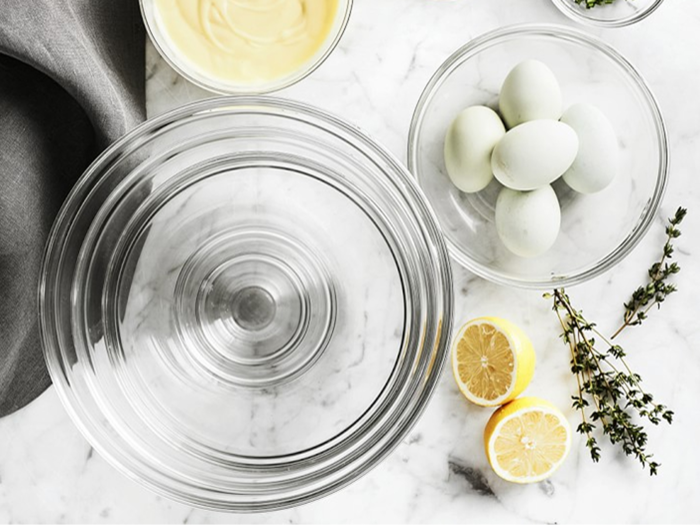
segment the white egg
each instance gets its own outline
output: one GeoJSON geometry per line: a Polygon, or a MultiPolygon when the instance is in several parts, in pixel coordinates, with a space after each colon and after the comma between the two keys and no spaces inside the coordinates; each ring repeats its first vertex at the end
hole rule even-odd
{"type": "Polygon", "coordinates": [[[493,149],[505,133],[505,128],[500,118],[494,110],[484,106],[472,106],[460,112],[449,127],[445,138],[444,151],[445,164],[449,175],[452,181],[461,191],[469,193],[480,191],[487,186],[493,177],[490,160],[493,149]]]}
{"type": "Polygon", "coordinates": [[[498,235],[502,242],[511,252],[522,257],[535,257],[544,253],[554,244],[559,233],[561,218],[561,212],[557,197],[551,186],[547,185],[536,190],[524,192],[503,188],[498,197],[495,210],[495,222],[498,235]]]}
{"type": "Polygon", "coordinates": [[[550,119],[557,120],[562,116],[563,106],[561,90],[558,82],[553,72],[542,62],[535,60],[527,60],[520,63],[511,70],[504,81],[501,90],[499,104],[500,111],[507,126],[511,128],[528,121],[543,119],[550,119]]]}
{"type": "Polygon", "coordinates": [[[492,156],[492,169],[495,176],[501,184],[515,190],[532,190],[550,183],[563,174],[573,163],[578,150],[578,139],[574,130],[566,124],[553,120],[535,120],[520,125],[508,131],[494,149],[492,156]]]}
{"type": "Polygon", "coordinates": [[[618,146],[616,134],[612,125],[603,113],[595,106],[583,103],[574,105],[567,109],[560,120],[575,130],[579,140],[579,146],[577,155],[572,165],[563,175],[563,180],[573,189],[579,192],[588,194],[601,191],[611,183],[618,170],[618,146]]]}

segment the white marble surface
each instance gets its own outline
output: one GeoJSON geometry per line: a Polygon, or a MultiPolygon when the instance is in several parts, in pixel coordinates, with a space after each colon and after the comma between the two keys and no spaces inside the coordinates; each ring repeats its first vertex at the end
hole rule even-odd
{"type": "MultiPolygon", "coordinates": [[[[578,438],[567,462],[551,480],[534,486],[517,486],[500,481],[488,468],[482,449],[481,432],[491,411],[466,404],[447,373],[423,417],[392,455],[364,478],[328,498],[296,509],[253,516],[228,515],[192,509],[156,496],[117,472],[92,450],[70,421],[52,388],[23,411],[0,420],[0,523],[25,522],[207,522],[302,523],[329,522],[690,522],[700,520],[700,449],[697,445],[700,423],[697,400],[700,395],[700,317],[696,316],[700,273],[693,254],[700,231],[700,198],[697,177],[700,171],[700,2],[695,0],[671,0],[643,23],[624,29],[591,32],[601,35],[634,63],[656,93],[670,132],[672,155],[672,175],[659,218],[637,249],[614,270],[570,292],[576,302],[608,329],[618,321],[622,302],[641,279],[663,241],[663,220],[680,204],[690,209],[679,244],[680,290],[643,328],[629,331],[623,341],[650,391],[676,411],[675,424],[651,429],[649,447],[662,464],[659,476],[653,478],[604,442],[600,464],[592,464],[578,438]]],[[[569,23],[548,0],[358,0],[346,34],[333,56],[311,77],[279,95],[310,102],[353,121],[403,159],[411,113],[424,84],[447,55],[474,36],[503,25],[525,22],[569,23]]],[[[455,266],[456,323],[484,314],[509,317],[529,332],[538,352],[538,367],[527,393],[544,397],[564,408],[574,425],[578,415],[566,408],[574,386],[568,370],[567,350],[557,338],[558,328],[548,303],[536,292],[516,291],[492,285],[455,266]]],[[[148,111],[153,114],[207,95],[181,79],[149,50],[148,111]]]]}

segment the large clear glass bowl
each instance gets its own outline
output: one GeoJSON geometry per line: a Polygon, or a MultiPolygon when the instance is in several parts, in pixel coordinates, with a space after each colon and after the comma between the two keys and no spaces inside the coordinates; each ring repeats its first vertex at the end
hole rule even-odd
{"type": "Polygon", "coordinates": [[[432,77],[419,100],[411,124],[408,149],[409,166],[437,214],[452,257],[462,265],[482,277],[506,285],[537,289],[581,283],[613,267],[637,245],[653,221],[666,186],[668,174],[668,142],[662,116],[650,89],[635,68],[615,50],[601,40],[571,28],[549,25],[519,25],[496,30],[473,40],[450,56],[432,77]],[[592,103],[605,113],[616,131],[619,150],[619,170],[612,184],[598,194],[586,195],[575,193],[560,179],[553,184],[562,208],[561,230],[555,244],[543,256],[524,258],[511,254],[499,240],[494,223],[495,201],[502,186],[495,180],[479,193],[461,193],[451,182],[444,167],[443,148],[445,135],[451,121],[462,109],[474,105],[486,105],[497,110],[499,92],[504,78],[515,65],[527,59],[539,59],[551,68],[560,83],[565,107],[580,102],[592,103]]]}
{"type": "Polygon", "coordinates": [[[277,99],[231,96],[195,103],[144,123],[108,149],[83,175],[59,214],[48,243],[40,289],[40,323],[46,362],[63,404],[88,441],[118,469],[156,491],[194,506],[235,511],[260,511],[298,505],[338,489],[376,465],[408,432],[431,395],[445,361],[451,324],[452,295],[449,259],[436,219],[410,174],[387,152],[350,125],[310,107],[277,99]]]}
{"type": "Polygon", "coordinates": [[[585,25],[612,28],[625,27],[645,19],[655,11],[662,4],[663,0],[615,0],[609,4],[598,5],[592,8],[586,8],[585,1],[579,5],[573,0],[552,0],[555,6],[564,14],[571,19],[585,25]]]}
{"type": "Polygon", "coordinates": [[[162,28],[154,0],[139,0],[143,20],[148,34],[158,52],[175,71],[190,82],[202,88],[218,94],[243,95],[249,94],[253,95],[274,92],[290,86],[305,78],[322,65],[334,50],[340,41],[348,24],[352,10],[353,0],[338,0],[338,6],[333,24],[327,37],[316,53],[305,63],[299,68],[290,74],[264,82],[248,84],[230,82],[205,73],[180,53],[162,28]]]}

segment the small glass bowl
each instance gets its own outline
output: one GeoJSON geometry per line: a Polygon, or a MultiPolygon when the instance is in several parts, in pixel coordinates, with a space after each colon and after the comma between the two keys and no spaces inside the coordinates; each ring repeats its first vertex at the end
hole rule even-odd
{"type": "Polygon", "coordinates": [[[526,288],[543,289],[580,283],[600,274],[617,264],[637,245],[654,219],[667,183],[669,155],[666,131],[660,110],[647,84],[631,64],[607,44],[583,32],[555,25],[520,25],[493,31],[471,41],[446,60],[431,79],[419,100],[411,124],[408,148],[409,166],[437,214],[453,258],[478,275],[494,282],[526,288]],[[555,244],[545,254],[531,259],[521,258],[509,252],[499,240],[494,223],[495,202],[501,187],[496,180],[479,193],[461,193],[451,182],[444,167],[443,148],[446,129],[460,110],[473,105],[486,105],[497,110],[499,93],[504,78],[515,65],[526,59],[537,59],[550,66],[560,83],[565,107],[581,102],[591,103],[603,111],[616,131],[619,144],[619,171],[612,184],[601,192],[591,195],[576,194],[561,179],[552,184],[562,207],[561,229],[555,244]]]}
{"type": "Polygon", "coordinates": [[[340,41],[348,24],[352,10],[353,0],[338,0],[338,8],[333,26],[323,44],[316,54],[305,63],[301,68],[290,74],[266,83],[256,84],[237,84],[223,81],[201,73],[171,45],[167,36],[162,31],[158,22],[156,9],[154,0],[140,0],[141,13],[148,35],[159,53],[177,73],[195,85],[212,92],[224,95],[250,95],[270,93],[290,86],[305,78],[318,68],[329,57],[340,41]]]}
{"type": "Polygon", "coordinates": [[[616,0],[611,4],[599,5],[589,9],[583,4],[577,4],[572,0],[552,0],[554,4],[561,12],[574,21],[587,25],[610,28],[618,28],[628,26],[645,19],[655,11],[662,4],[663,0],[616,0]]]}
{"type": "Polygon", "coordinates": [[[203,508],[243,512],[270,510],[299,505],[337,490],[369,470],[392,450],[411,428],[433,392],[448,352],[452,311],[450,260],[435,217],[411,175],[388,153],[350,125],[306,105],[265,97],[222,97],[189,105],[144,123],[105,151],[80,179],[61,210],[49,238],[39,291],[40,323],[44,353],[56,390],[74,422],[98,452],[125,474],[163,495],[203,508]]]}

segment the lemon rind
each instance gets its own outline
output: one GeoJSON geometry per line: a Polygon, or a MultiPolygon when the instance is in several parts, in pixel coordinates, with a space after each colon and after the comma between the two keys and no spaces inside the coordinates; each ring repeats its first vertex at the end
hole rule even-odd
{"type": "Polygon", "coordinates": [[[487,458],[491,467],[498,476],[507,481],[522,484],[528,484],[542,481],[552,476],[564,462],[570,453],[572,441],[572,435],[570,426],[568,421],[558,409],[552,409],[548,407],[536,406],[531,406],[518,409],[514,412],[506,416],[496,424],[489,436],[487,447],[487,458]],[[545,473],[538,476],[518,477],[510,475],[508,471],[499,467],[495,459],[496,455],[493,449],[495,438],[505,423],[514,417],[519,417],[528,412],[540,412],[554,416],[561,422],[563,427],[567,430],[567,438],[565,444],[565,451],[560,460],[553,464],[551,468],[545,473]]]}

